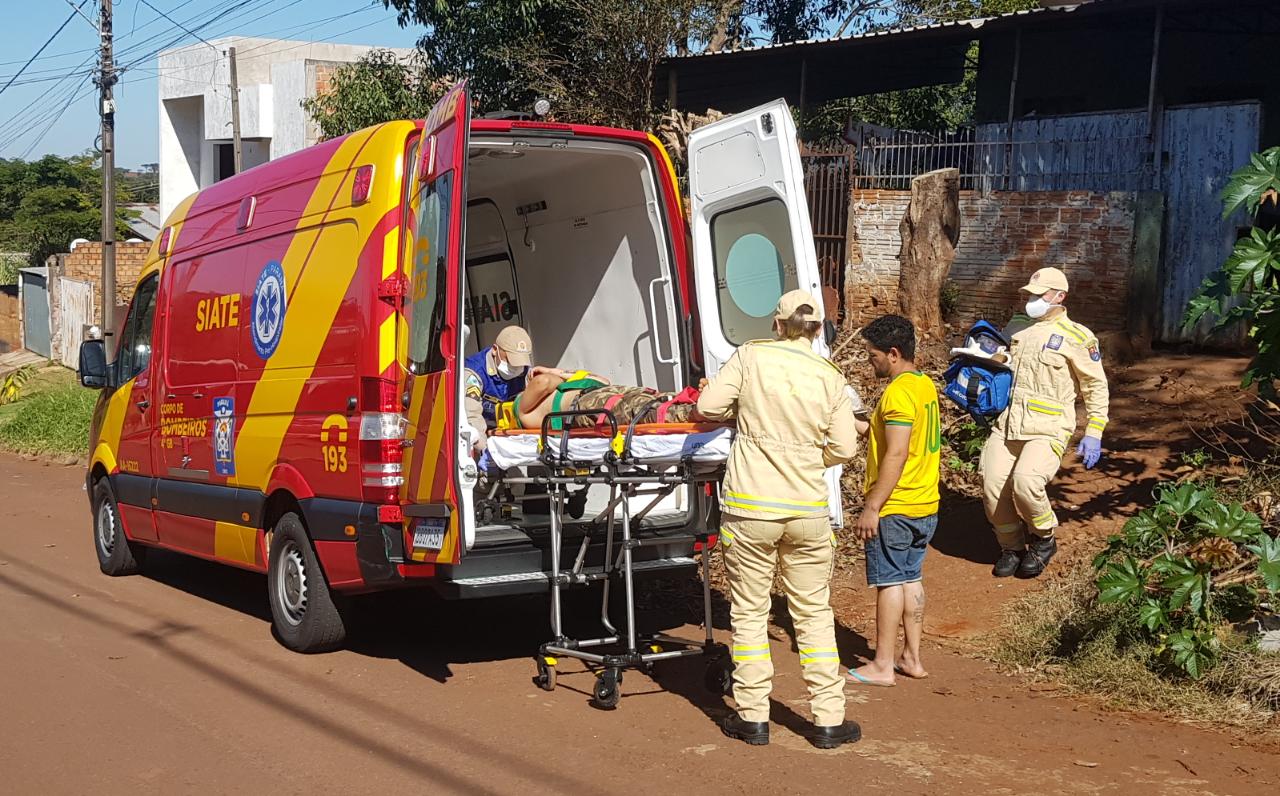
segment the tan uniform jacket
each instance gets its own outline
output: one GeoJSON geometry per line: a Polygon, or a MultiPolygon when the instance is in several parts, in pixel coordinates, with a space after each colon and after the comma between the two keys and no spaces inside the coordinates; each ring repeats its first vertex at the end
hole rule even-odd
{"type": "Polygon", "coordinates": [[[737,419],[737,434],[729,456],[723,492],[723,511],[744,518],[777,520],[798,517],[815,517],[828,515],[828,489],[823,475],[826,468],[851,461],[858,449],[854,417],[844,378],[834,364],[813,352],[809,340],[789,341],[752,341],[739,348],[699,397],[698,411],[711,420],[737,419]]]}
{"type": "Polygon", "coordinates": [[[1054,451],[1060,455],[1077,427],[1075,404],[1077,393],[1083,397],[1088,419],[1085,433],[1100,439],[1108,419],[1109,392],[1097,339],[1089,329],[1070,320],[1065,312],[1035,322],[1021,314],[1015,315],[1004,332],[1011,340],[1009,360],[1014,376],[1010,405],[997,419],[995,430],[1011,440],[1049,439],[1054,441],[1054,451]]]}

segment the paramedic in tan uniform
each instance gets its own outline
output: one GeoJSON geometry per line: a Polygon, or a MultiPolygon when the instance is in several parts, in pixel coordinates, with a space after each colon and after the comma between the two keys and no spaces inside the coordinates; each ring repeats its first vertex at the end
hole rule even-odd
{"type": "Polygon", "coordinates": [[[1090,470],[1101,457],[1101,436],[1108,420],[1109,391],[1097,338],[1085,327],[1070,320],[1064,305],[1069,284],[1063,271],[1048,266],[1035,272],[1022,290],[1034,297],[1026,304],[1026,314],[1016,314],[1005,331],[1011,342],[1010,352],[1000,355],[1014,371],[1009,407],[999,416],[981,454],[985,511],[1003,551],[992,572],[997,577],[1017,576],[1031,578],[1039,576],[1057,551],[1054,530],[1060,523],[1046,495],[1046,486],[1058,470],[1067,445],[1077,427],[1075,407],[1078,386],[1087,414],[1086,432],[1075,451],[1090,470]]]}
{"type": "Polygon", "coordinates": [[[767,626],[770,609],[770,588],[779,562],[814,720],[809,742],[822,749],[859,740],[860,726],[845,719],[845,700],[829,596],[835,538],[830,526],[825,468],[849,462],[856,454],[857,431],[846,381],[834,364],[813,352],[812,341],[821,329],[817,300],[799,289],[782,296],[774,316],[775,341],[752,341],[739,348],[699,397],[696,411],[713,422],[736,417],[737,434],[730,453],[723,488],[721,541],[731,590],[732,646],[736,711],[721,724],[724,734],[754,745],[768,744],[772,666],[767,626]]]}

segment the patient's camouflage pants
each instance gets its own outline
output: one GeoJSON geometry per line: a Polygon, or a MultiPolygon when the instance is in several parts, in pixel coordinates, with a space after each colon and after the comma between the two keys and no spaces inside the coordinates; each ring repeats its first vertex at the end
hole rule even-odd
{"type": "MultiPolygon", "coordinates": [[[[581,393],[574,402],[574,409],[592,410],[608,408],[620,425],[626,425],[657,422],[659,405],[672,399],[674,393],[661,393],[650,388],[609,385],[581,393]]],[[[666,412],[665,423],[690,423],[696,405],[687,403],[676,403],[669,406],[666,412]]],[[[574,417],[573,424],[579,427],[594,427],[598,420],[603,420],[603,415],[591,416],[574,417]]]]}

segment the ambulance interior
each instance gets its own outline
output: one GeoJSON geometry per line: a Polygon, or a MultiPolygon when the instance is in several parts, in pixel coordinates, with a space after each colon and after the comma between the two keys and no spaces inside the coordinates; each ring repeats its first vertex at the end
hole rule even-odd
{"type": "MultiPolygon", "coordinates": [[[[533,338],[535,364],[591,370],[617,383],[674,391],[684,386],[673,285],[677,277],[669,242],[670,231],[653,165],[642,150],[625,144],[541,136],[511,139],[475,137],[471,140],[468,164],[468,212],[466,220],[466,354],[490,345],[503,327],[519,323],[533,338]]],[[[546,501],[516,500],[513,514],[485,512],[477,491],[477,544],[502,526],[517,532],[546,526],[546,501]]],[[[646,515],[644,527],[682,525],[688,522],[689,495],[679,488],[646,515]]],[[[597,485],[577,499],[585,522],[608,505],[608,486],[597,485]]],[[[650,504],[651,497],[633,498],[634,512],[650,504]]]]}

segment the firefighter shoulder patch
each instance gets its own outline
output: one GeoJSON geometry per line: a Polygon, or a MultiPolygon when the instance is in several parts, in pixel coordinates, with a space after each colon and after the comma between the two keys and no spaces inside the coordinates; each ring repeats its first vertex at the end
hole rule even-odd
{"type": "Polygon", "coordinates": [[[1088,352],[1091,360],[1097,362],[1102,359],[1098,343],[1095,339],[1088,346],[1088,352]]]}
{"type": "Polygon", "coordinates": [[[1064,339],[1062,335],[1058,334],[1053,334],[1045,344],[1045,348],[1053,350],[1060,350],[1062,344],[1064,339]]]}
{"type": "Polygon", "coordinates": [[[471,370],[467,370],[464,382],[464,392],[466,398],[473,398],[477,400],[481,400],[483,395],[483,385],[480,377],[471,370]]]}

